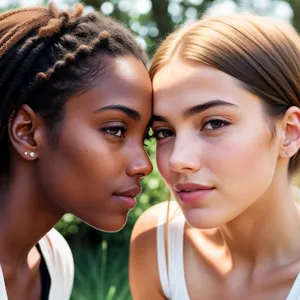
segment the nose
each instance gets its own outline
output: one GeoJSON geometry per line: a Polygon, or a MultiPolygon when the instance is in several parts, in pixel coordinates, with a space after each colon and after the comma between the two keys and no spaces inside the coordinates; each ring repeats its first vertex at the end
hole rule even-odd
{"type": "Polygon", "coordinates": [[[134,176],[143,177],[148,175],[152,172],[153,168],[152,164],[146,152],[142,146],[141,149],[134,149],[136,150],[131,152],[131,161],[128,166],[127,170],[127,174],[132,177],[134,176]]]}
{"type": "Polygon", "coordinates": [[[192,140],[188,138],[182,139],[178,139],[177,135],[173,150],[169,159],[169,166],[174,172],[181,173],[192,173],[196,172],[201,168],[200,157],[200,150],[198,145],[195,145],[192,140]]]}

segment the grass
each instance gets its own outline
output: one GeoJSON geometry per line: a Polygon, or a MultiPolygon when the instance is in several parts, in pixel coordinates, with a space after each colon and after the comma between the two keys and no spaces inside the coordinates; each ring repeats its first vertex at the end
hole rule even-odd
{"type": "Polygon", "coordinates": [[[122,247],[118,249],[109,249],[108,252],[107,242],[104,240],[97,251],[88,250],[79,250],[74,252],[75,270],[75,278],[73,291],[71,300],[131,300],[128,279],[128,247],[122,247]]]}

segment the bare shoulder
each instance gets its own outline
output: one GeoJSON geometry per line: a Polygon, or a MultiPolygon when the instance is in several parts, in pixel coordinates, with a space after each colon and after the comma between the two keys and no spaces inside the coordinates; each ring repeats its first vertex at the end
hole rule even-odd
{"type": "Polygon", "coordinates": [[[135,300],[144,299],[142,300],[165,299],[160,283],[158,271],[157,258],[157,252],[156,231],[158,218],[162,213],[164,216],[169,208],[172,213],[176,208],[178,204],[174,203],[162,202],[151,207],[144,212],[139,218],[134,227],[131,238],[129,273],[130,285],[133,298],[135,300]]]}
{"type": "Polygon", "coordinates": [[[137,237],[141,238],[142,236],[146,236],[148,241],[149,237],[152,241],[152,238],[156,244],[156,229],[159,215],[166,214],[166,213],[168,209],[171,216],[178,208],[178,204],[174,201],[164,201],[153,206],[148,209],[140,216],[135,225],[132,234],[131,238],[131,242],[133,242],[137,237]]]}

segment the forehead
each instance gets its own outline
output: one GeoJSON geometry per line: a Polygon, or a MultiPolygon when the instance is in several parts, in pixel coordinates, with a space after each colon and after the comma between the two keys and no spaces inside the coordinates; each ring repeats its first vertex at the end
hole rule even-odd
{"type": "Polygon", "coordinates": [[[195,62],[175,58],[169,63],[161,68],[155,75],[153,81],[154,113],[157,114],[172,109],[177,110],[178,108],[183,109],[189,106],[197,105],[210,100],[222,100],[230,102],[239,106],[242,104],[246,108],[252,105],[254,100],[257,105],[258,97],[246,90],[237,79],[217,69],[195,62]],[[246,99],[253,100],[253,101],[242,101],[246,99]]]}
{"type": "Polygon", "coordinates": [[[115,104],[123,105],[136,110],[142,114],[151,114],[152,102],[152,88],[150,79],[146,67],[139,61],[135,58],[130,56],[116,58],[107,58],[105,69],[101,70],[95,77],[92,83],[92,86],[82,94],[73,98],[69,103],[75,110],[79,110],[83,112],[88,112],[95,111],[104,106],[115,104]]]}
{"type": "Polygon", "coordinates": [[[119,101],[127,101],[131,99],[132,102],[138,102],[135,104],[142,104],[148,100],[152,95],[152,88],[151,83],[146,67],[139,61],[135,58],[131,56],[127,56],[114,59],[110,62],[110,68],[103,77],[105,77],[99,82],[95,82],[94,88],[103,95],[103,101],[109,98],[114,98],[119,101]],[[144,97],[146,101],[141,101],[144,97]]]}

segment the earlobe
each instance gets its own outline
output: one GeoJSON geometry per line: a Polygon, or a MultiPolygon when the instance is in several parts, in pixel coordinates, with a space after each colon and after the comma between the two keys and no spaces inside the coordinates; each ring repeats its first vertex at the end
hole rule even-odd
{"type": "Polygon", "coordinates": [[[281,147],[281,156],[284,157],[289,158],[296,154],[299,150],[300,146],[300,110],[298,107],[292,106],[294,107],[291,107],[286,111],[285,116],[283,120],[285,129],[285,135],[283,143],[281,147]]]}
{"type": "Polygon", "coordinates": [[[22,105],[15,117],[10,119],[8,126],[9,135],[10,141],[14,149],[25,159],[32,160],[36,158],[38,153],[38,149],[40,144],[39,131],[39,124],[40,126],[39,118],[33,110],[27,105],[22,105]]]}

